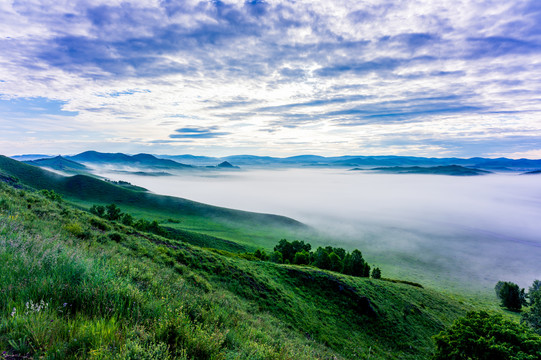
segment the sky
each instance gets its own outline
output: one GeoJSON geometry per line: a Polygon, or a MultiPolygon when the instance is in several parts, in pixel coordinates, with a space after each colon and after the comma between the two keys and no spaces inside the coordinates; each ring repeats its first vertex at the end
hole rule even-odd
{"type": "Polygon", "coordinates": [[[335,155],[382,155],[541,158],[541,0],[487,0],[253,1],[170,1],[146,0],[130,1],[106,0],[4,1],[0,1],[0,154],[72,154],[92,149],[107,152],[213,155],[245,154],[287,156],[302,154],[335,155]]]}

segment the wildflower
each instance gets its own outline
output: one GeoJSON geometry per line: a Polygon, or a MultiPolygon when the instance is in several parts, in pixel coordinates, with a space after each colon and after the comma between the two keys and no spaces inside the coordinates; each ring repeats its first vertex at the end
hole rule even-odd
{"type": "Polygon", "coordinates": [[[16,313],[16,308],[14,307],[12,312],[11,313],[11,317],[15,317],[16,313]]]}

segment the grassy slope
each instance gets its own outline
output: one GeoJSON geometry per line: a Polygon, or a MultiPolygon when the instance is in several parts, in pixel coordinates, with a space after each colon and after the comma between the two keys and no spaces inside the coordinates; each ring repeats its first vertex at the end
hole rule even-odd
{"type": "Polygon", "coordinates": [[[208,359],[339,359],[343,358],[398,359],[426,359],[432,350],[431,337],[470,308],[431,290],[379,280],[355,278],[312,268],[245,260],[231,253],[213,251],[139,232],[119,224],[107,222],[66,204],[52,202],[37,194],[16,190],[0,183],[0,259],[4,269],[0,276],[0,351],[56,354],[60,358],[152,358],[166,358],[165,351],[179,358],[208,359]],[[28,310],[24,304],[30,300],[35,303],[43,300],[48,303],[47,308],[28,310]]]}
{"type": "Polygon", "coordinates": [[[0,169],[4,174],[16,177],[24,184],[37,189],[52,189],[82,207],[88,208],[94,204],[108,204],[113,202],[119,205],[124,211],[132,214],[137,217],[143,217],[149,219],[155,219],[161,223],[166,223],[168,219],[180,220],[179,224],[172,224],[169,226],[182,230],[198,232],[236,242],[247,248],[265,247],[283,237],[293,237],[297,234],[309,231],[304,225],[290,218],[275,215],[254,213],[217,207],[179,198],[158,195],[146,192],[136,191],[88,176],[80,175],[66,177],[4,157],[0,155],[0,169]]]}

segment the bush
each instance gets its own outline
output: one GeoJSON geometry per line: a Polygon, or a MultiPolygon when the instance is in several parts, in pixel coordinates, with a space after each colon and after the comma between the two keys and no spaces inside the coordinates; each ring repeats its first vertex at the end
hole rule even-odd
{"type": "Polygon", "coordinates": [[[108,235],[109,239],[113,241],[118,242],[122,241],[124,238],[123,234],[117,232],[113,232],[108,235]]]}
{"type": "Polygon", "coordinates": [[[72,223],[65,224],[63,227],[67,232],[81,239],[87,239],[91,236],[90,232],[84,229],[83,228],[81,224],[76,222],[72,222],[72,223]]]}
{"type": "Polygon", "coordinates": [[[437,349],[433,357],[434,360],[469,360],[488,360],[502,359],[510,360],[541,359],[541,337],[525,326],[506,320],[500,315],[490,315],[485,312],[469,312],[467,316],[457,321],[449,328],[434,337],[437,349]]]}
{"type": "MultiPolygon", "coordinates": [[[[129,339],[126,343],[121,354],[117,355],[116,360],[137,360],[141,359],[150,360],[168,360],[172,358],[168,350],[168,346],[163,343],[149,343],[145,344],[140,342],[129,339]]],[[[185,353],[180,352],[175,359],[186,359],[185,353]]]]}
{"type": "Polygon", "coordinates": [[[51,190],[44,189],[37,192],[42,195],[52,201],[61,202],[62,200],[62,199],[61,195],[52,190],[51,190]]]}
{"type": "Polygon", "coordinates": [[[120,208],[118,208],[116,204],[113,203],[106,206],[106,208],[107,213],[106,214],[106,218],[113,221],[119,220],[121,216],[121,212],[120,208]]]}
{"type": "Polygon", "coordinates": [[[108,231],[110,228],[108,224],[102,220],[100,219],[95,218],[91,218],[89,222],[91,226],[102,231],[108,231]]]}

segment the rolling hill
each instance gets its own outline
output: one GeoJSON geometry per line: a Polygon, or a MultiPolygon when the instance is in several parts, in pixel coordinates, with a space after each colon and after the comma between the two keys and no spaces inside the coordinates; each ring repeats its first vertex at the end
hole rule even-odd
{"type": "Polygon", "coordinates": [[[95,164],[95,165],[112,164],[118,166],[125,166],[143,168],[164,169],[172,169],[181,170],[193,168],[193,166],[184,164],[179,162],[168,159],[161,159],[149,154],[142,154],[132,155],[132,156],[120,153],[104,153],[93,151],[88,151],[75,155],[66,157],[67,159],[82,163],[95,164]]]}
{"type": "Polygon", "coordinates": [[[85,172],[89,170],[86,166],[75,161],[67,159],[61,156],[58,156],[50,158],[43,158],[35,160],[28,161],[24,161],[26,164],[49,168],[65,172],[74,173],[85,172]]]}
{"type": "MultiPolygon", "coordinates": [[[[165,219],[173,217],[189,217],[192,222],[188,223],[185,218],[185,230],[192,226],[197,230],[205,233],[234,223],[237,228],[244,224],[246,229],[254,229],[265,233],[265,229],[274,228],[282,229],[286,233],[290,231],[307,231],[307,227],[298,221],[278,215],[253,213],[208,205],[185,199],[158,195],[144,191],[139,191],[128,186],[124,186],[85,175],[64,176],[33,166],[0,155],[0,173],[17,178],[23,184],[35,189],[47,189],[55,191],[83,206],[88,207],[93,204],[104,204],[115,203],[147,216],[160,217],[165,219]]],[[[240,237],[254,238],[253,231],[249,230],[247,234],[240,237]]],[[[269,231],[269,236],[273,232],[269,231]]]]}

